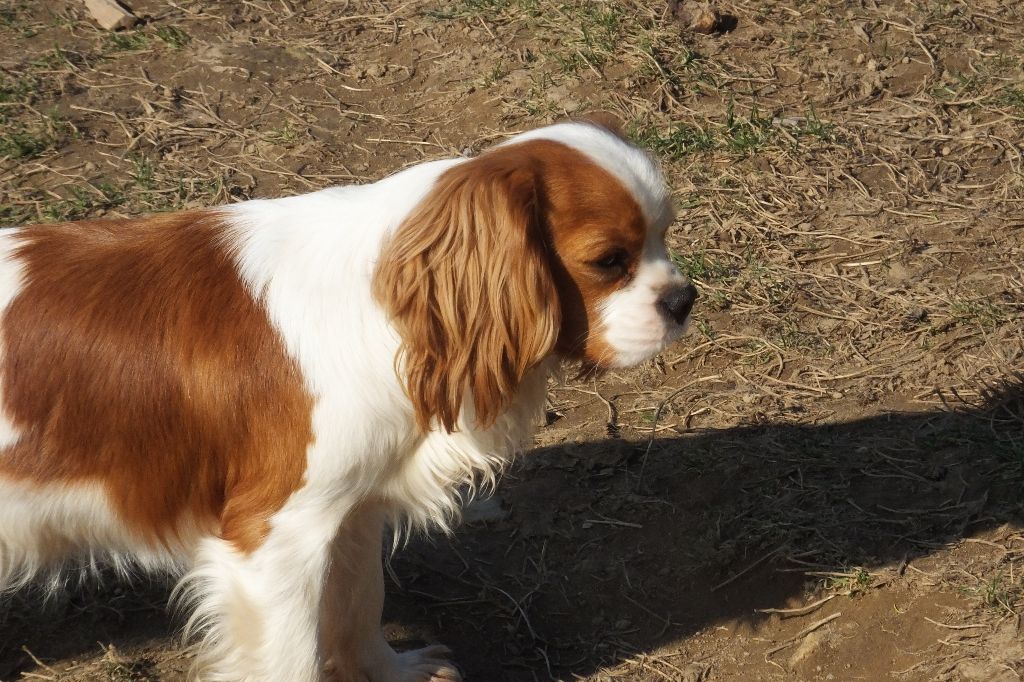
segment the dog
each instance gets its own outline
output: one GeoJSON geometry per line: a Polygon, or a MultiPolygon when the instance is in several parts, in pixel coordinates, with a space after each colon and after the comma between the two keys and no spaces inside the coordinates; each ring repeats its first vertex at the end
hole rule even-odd
{"type": "Polygon", "coordinates": [[[11,590],[50,572],[101,560],[133,570],[168,571],[181,578],[173,596],[189,608],[185,632],[200,644],[199,673],[203,680],[416,682],[461,679],[442,646],[396,653],[381,634],[384,534],[451,525],[465,487],[492,480],[542,420],[548,376],[563,359],[596,369],[628,367],[649,358],[684,333],[697,292],[669,259],[664,239],[673,215],[665,180],[653,158],[598,123],[564,122],[519,134],[477,156],[421,163],[372,184],[331,188],[300,196],[133,218],[40,225],[3,230],[0,240],[0,586],[11,590]]]}

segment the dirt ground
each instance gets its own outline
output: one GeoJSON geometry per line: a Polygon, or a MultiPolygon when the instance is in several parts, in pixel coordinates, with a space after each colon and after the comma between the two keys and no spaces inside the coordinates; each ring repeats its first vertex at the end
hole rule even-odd
{"type": "MultiPolygon", "coordinates": [[[[420,160],[474,152],[519,130],[591,110],[613,112],[632,136],[663,158],[680,211],[669,237],[674,257],[703,292],[693,331],[644,368],[551,386],[549,422],[487,503],[475,505],[455,536],[418,539],[391,559],[386,628],[397,644],[440,641],[450,646],[468,681],[605,680],[1020,680],[1024,675],[1024,378],[1024,15],[1019,0],[739,0],[720,3],[728,31],[703,35],[683,31],[666,2],[551,0],[366,1],[362,0],[129,0],[144,23],[116,34],[96,29],[77,0],[0,0],[0,225],[131,214],[298,193],[334,184],[373,180],[420,160]]],[[[166,584],[110,581],[73,586],[46,605],[25,593],[0,604],[0,680],[183,680],[191,661],[166,610],[166,584]]]]}

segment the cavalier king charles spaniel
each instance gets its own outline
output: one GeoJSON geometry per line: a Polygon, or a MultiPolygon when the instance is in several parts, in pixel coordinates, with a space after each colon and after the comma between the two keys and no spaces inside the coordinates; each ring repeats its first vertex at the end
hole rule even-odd
{"type": "Polygon", "coordinates": [[[383,536],[451,522],[466,486],[492,479],[541,422],[549,374],[563,358],[598,369],[628,367],[651,357],[684,332],[697,293],[669,259],[663,239],[673,215],[664,178],[649,156],[600,124],[571,121],[520,134],[474,158],[421,163],[373,184],[332,188],[296,197],[135,218],[42,225],[2,231],[0,241],[0,590],[103,561],[125,568],[171,572],[180,579],[174,595],[190,609],[186,629],[200,644],[199,673],[203,680],[408,682],[459,679],[442,646],[396,653],[381,634],[383,536]]]}

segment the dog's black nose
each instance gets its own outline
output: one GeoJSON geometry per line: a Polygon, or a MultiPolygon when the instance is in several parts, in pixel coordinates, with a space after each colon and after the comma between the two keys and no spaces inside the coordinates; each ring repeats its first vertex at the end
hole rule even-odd
{"type": "Polygon", "coordinates": [[[688,283],[684,286],[669,290],[657,303],[658,307],[678,324],[683,324],[690,312],[698,296],[698,292],[693,285],[688,283]]]}

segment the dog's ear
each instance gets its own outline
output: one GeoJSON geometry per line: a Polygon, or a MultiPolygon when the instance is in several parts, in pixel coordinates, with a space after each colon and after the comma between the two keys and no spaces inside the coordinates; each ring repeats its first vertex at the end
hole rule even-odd
{"type": "Polygon", "coordinates": [[[560,324],[560,308],[550,266],[539,181],[540,165],[513,146],[499,149],[445,171],[430,193],[397,228],[383,249],[374,275],[373,290],[401,336],[402,350],[395,364],[414,406],[417,425],[425,431],[438,423],[448,432],[455,430],[466,399],[480,428],[489,427],[508,406],[525,374],[554,350],[560,324]]]}

